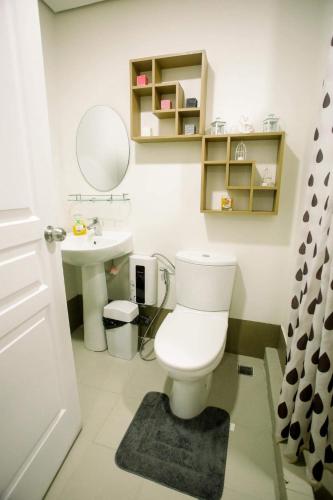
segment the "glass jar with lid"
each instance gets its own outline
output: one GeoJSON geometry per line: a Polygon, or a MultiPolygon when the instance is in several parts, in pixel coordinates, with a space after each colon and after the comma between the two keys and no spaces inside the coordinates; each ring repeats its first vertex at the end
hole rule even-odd
{"type": "Polygon", "coordinates": [[[271,113],[264,119],[263,124],[263,131],[266,132],[275,132],[279,130],[279,118],[272,113],[271,113]]]}
{"type": "Polygon", "coordinates": [[[226,133],[226,122],[221,119],[220,117],[216,117],[215,121],[211,123],[210,128],[210,134],[213,135],[222,135],[226,133]]]}

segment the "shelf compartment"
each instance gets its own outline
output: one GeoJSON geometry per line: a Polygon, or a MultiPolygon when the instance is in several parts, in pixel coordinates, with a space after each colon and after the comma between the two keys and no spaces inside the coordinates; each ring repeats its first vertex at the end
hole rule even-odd
{"type": "Polygon", "coordinates": [[[210,137],[205,136],[203,143],[203,161],[211,161],[226,162],[229,157],[230,142],[227,136],[208,136],[210,137]]]}
{"type": "Polygon", "coordinates": [[[225,191],[226,177],[227,174],[226,171],[227,168],[226,163],[216,163],[212,164],[205,164],[202,168],[202,177],[203,181],[201,189],[201,211],[208,210],[214,210],[221,211],[221,204],[222,192],[225,191]]]}
{"type": "Polygon", "coordinates": [[[277,175],[278,171],[277,167],[277,163],[273,163],[273,161],[271,158],[270,163],[266,163],[262,161],[261,163],[257,163],[255,170],[254,179],[253,183],[255,187],[275,187],[278,179],[277,175]],[[271,178],[272,182],[272,186],[262,186],[262,182],[267,174],[271,178]],[[268,172],[266,174],[265,171],[267,171],[268,172]]]}
{"type": "Polygon", "coordinates": [[[159,66],[164,69],[190,66],[197,66],[202,64],[202,59],[205,51],[199,51],[197,52],[191,52],[179,54],[175,54],[155,57],[155,59],[159,66]]]}
{"type": "Polygon", "coordinates": [[[131,83],[133,87],[136,86],[136,77],[142,74],[147,74],[150,85],[152,83],[153,75],[152,77],[153,66],[153,62],[152,58],[142,58],[144,59],[140,59],[132,60],[130,64],[131,79],[131,83]]]}
{"type": "MultiPolygon", "coordinates": [[[[241,187],[240,189],[236,188],[229,188],[228,186],[227,190],[230,191],[230,195],[232,199],[232,212],[247,212],[251,210],[251,188],[241,187]]],[[[224,213],[225,211],[221,211],[224,213]]]]}
{"type": "Polygon", "coordinates": [[[179,108],[178,111],[179,115],[183,117],[200,117],[200,108],[179,108]]]}
{"type": "Polygon", "coordinates": [[[261,213],[263,212],[267,214],[273,214],[277,213],[277,191],[273,189],[267,190],[269,189],[262,190],[254,189],[253,192],[252,211],[256,213],[261,213]]]}
{"type": "Polygon", "coordinates": [[[234,186],[247,187],[251,187],[253,184],[253,179],[255,166],[255,162],[249,162],[245,161],[239,162],[230,161],[229,164],[227,183],[228,188],[234,186]]]}
{"type": "Polygon", "coordinates": [[[236,140],[244,142],[246,141],[271,140],[280,140],[284,137],[284,133],[285,132],[282,131],[278,132],[254,132],[246,134],[244,133],[227,134],[233,141],[236,140]]]}
{"type": "Polygon", "coordinates": [[[218,161],[214,160],[210,161],[206,160],[205,162],[204,160],[204,164],[208,166],[210,165],[212,166],[217,165],[215,166],[220,165],[226,166],[227,161],[218,161]]]}
{"type": "Polygon", "coordinates": [[[205,51],[200,51],[196,52],[193,52],[153,57],[153,75],[155,83],[163,82],[163,70],[168,70],[176,68],[184,68],[194,66],[202,66],[206,65],[206,58],[205,51]]]}
{"type": "Polygon", "coordinates": [[[148,127],[154,130],[157,128],[157,124],[158,120],[153,114],[152,109],[152,95],[137,95],[133,93],[131,103],[133,114],[133,118],[131,122],[131,134],[134,136],[141,136],[142,131],[144,127],[148,127]]]}
{"type": "Polygon", "coordinates": [[[132,90],[135,95],[142,96],[147,96],[152,95],[152,84],[147,84],[149,85],[141,86],[132,86],[132,90]]]}
{"type": "Polygon", "coordinates": [[[156,91],[160,93],[161,94],[171,94],[176,93],[176,89],[179,84],[179,82],[175,81],[171,82],[156,83],[154,87],[155,87],[156,91]]]}
{"type": "Polygon", "coordinates": [[[176,135],[154,136],[134,136],[133,135],[132,140],[138,143],[161,142],[180,142],[197,141],[201,141],[202,137],[203,136],[199,134],[189,135],[185,135],[181,134],[180,135],[176,135]]]}
{"type": "Polygon", "coordinates": [[[159,109],[161,110],[156,110],[152,113],[160,119],[173,118],[175,117],[176,113],[175,109],[159,109]]]}
{"type": "Polygon", "coordinates": [[[259,134],[247,134],[241,138],[238,136],[230,136],[231,145],[230,152],[230,162],[235,161],[235,156],[237,145],[241,142],[245,143],[246,151],[246,161],[250,161],[255,160],[257,165],[258,172],[256,172],[256,179],[254,183],[260,185],[260,181],[264,170],[266,166],[269,167],[269,171],[274,165],[274,175],[275,173],[275,167],[278,162],[278,155],[280,147],[280,137],[273,136],[272,133],[263,133],[262,135],[258,133],[259,134]]]}
{"type": "Polygon", "coordinates": [[[177,109],[176,122],[176,129],[178,133],[178,134],[183,135],[181,134],[185,135],[185,124],[194,124],[195,126],[195,134],[197,134],[198,134],[200,126],[199,119],[199,117],[195,116],[187,116],[189,115],[180,114],[177,109]]]}
{"type": "Polygon", "coordinates": [[[165,84],[156,84],[153,89],[153,111],[156,112],[165,111],[161,109],[161,101],[164,97],[164,99],[170,99],[172,103],[172,108],[167,110],[168,111],[174,110],[177,108],[177,104],[180,97],[178,96],[183,93],[178,82],[169,82],[165,84]]]}

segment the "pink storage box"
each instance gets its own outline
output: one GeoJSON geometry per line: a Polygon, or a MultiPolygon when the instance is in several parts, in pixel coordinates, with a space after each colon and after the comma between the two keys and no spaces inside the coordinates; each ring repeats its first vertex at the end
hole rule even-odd
{"type": "Polygon", "coordinates": [[[161,109],[171,109],[172,107],[172,101],[168,99],[162,99],[161,102],[161,109]]]}
{"type": "Polygon", "coordinates": [[[147,85],[148,83],[148,79],[147,75],[143,74],[142,75],[138,75],[136,78],[137,85],[140,86],[147,85]]]}

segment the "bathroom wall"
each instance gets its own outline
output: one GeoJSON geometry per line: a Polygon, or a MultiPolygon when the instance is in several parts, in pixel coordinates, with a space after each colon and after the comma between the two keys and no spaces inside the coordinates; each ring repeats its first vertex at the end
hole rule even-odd
{"type": "MultiPolygon", "coordinates": [[[[329,22],[333,4],[327,0],[256,0],[249,2],[239,0],[170,0],[166,3],[158,0],[113,0],[55,15],[44,4],[40,4],[41,24],[46,66],[46,74],[55,164],[58,174],[59,207],[58,221],[70,228],[70,213],[78,210],[66,201],[67,194],[75,192],[93,193],[80,174],[75,155],[75,132],[82,114],[94,104],[105,104],[114,108],[121,116],[129,129],[129,80],[128,61],[133,58],[201,49],[206,49],[209,63],[207,109],[207,125],[218,113],[231,125],[236,125],[241,114],[249,115],[257,130],[261,130],[261,122],[268,112],[276,112],[287,135],[279,216],[224,216],[203,214],[199,210],[200,180],[200,143],[131,144],[131,157],[127,175],[115,193],[129,192],[132,202],[107,206],[94,206],[78,208],[87,215],[101,215],[107,228],[118,230],[128,228],[133,232],[136,252],[149,254],[158,250],[173,260],[176,250],[190,248],[231,252],[237,256],[239,264],[230,315],[235,318],[278,324],[285,322],[292,273],[298,223],[296,208],[301,199],[301,186],[322,82],[329,37],[329,22]]],[[[64,269],[68,299],[77,293],[80,286],[74,269],[68,266],[64,269]]],[[[116,279],[109,278],[111,294],[118,290],[121,296],[127,297],[126,265],[116,279]]],[[[168,308],[174,306],[174,286],[168,304],[168,308]]],[[[164,286],[160,283],[160,296],[164,286]]]]}

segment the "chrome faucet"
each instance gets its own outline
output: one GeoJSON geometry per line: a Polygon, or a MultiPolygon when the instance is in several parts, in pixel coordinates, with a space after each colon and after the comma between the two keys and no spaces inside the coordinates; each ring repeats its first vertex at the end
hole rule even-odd
{"type": "Polygon", "coordinates": [[[87,225],[87,229],[89,230],[93,229],[94,231],[94,235],[97,236],[102,236],[102,225],[100,219],[97,217],[93,217],[91,223],[87,225]]]}

